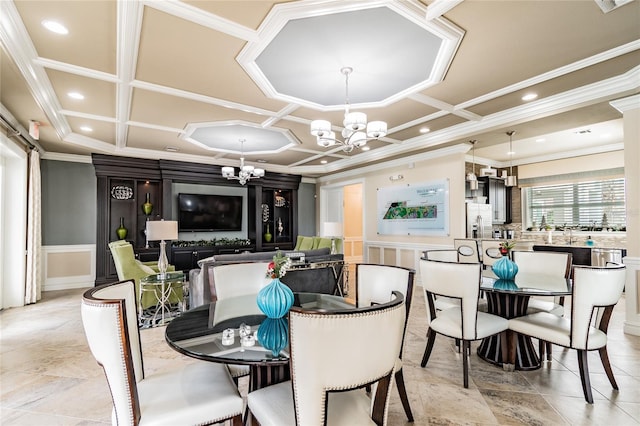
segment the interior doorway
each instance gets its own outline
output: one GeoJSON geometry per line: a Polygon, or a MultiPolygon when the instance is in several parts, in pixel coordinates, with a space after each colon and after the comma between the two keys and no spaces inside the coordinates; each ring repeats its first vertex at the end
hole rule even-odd
{"type": "Polygon", "coordinates": [[[345,261],[349,266],[349,296],[354,297],[354,292],[352,286],[355,282],[355,264],[364,262],[363,249],[364,232],[363,215],[363,182],[351,182],[345,184],[321,188],[320,201],[320,222],[321,228],[325,222],[339,222],[343,224],[342,249],[345,261]]]}

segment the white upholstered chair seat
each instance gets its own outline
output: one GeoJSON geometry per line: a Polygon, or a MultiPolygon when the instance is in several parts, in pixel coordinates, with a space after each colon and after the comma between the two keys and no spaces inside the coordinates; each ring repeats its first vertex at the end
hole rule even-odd
{"type": "MultiPolygon", "coordinates": [[[[295,418],[291,380],[252,392],[248,394],[248,399],[253,415],[261,420],[261,426],[274,426],[295,425],[295,418]]],[[[327,426],[343,426],[376,425],[370,416],[371,400],[363,388],[349,391],[328,394],[328,407],[327,426]]],[[[322,424],[320,418],[317,424],[322,424]]]]}
{"type": "Polygon", "coordinates": [[[212,424],[229,417],[225,415],[222,419],[215,417],[216,413],[227,413],[232,410],[241,416],[243,409],[243,402],[237,391],[236,386],[223,364],[210,363],[198,361],[175,371],[155,374],[146,378],[137,384],[141,415],[140,426],[147,425],[159,425],[173,426],[179,424],[212,424]]]}
{"type": "MultiPolygon", "coordinates": [[[[544,340],[551,343],[566,347],[570,347],[571,320],[545,312],[533,314],[509,320],[509,329],[516,332],[544,340]]],[[[593,327],[589,327],[587,342],[587,350],[594,350],[606,346],[607,340],[606,334],[599,330],[593,327]]]]}
{"type": "Polygon", "coordinates": [[[113,402],[112,425],[135,425],[210,424],[232,419],[234,426],[242,423],[243,400],[225,366],[201,361],[178,367],[170,371],[144,375],[140,336],[137,322],[136,301],[133,279],[88,289],[83,295],[81,309],[82,320],[90,350],[98,363],[104,370],[113,402]]]}
{"type": "Polygon", "coordinates": [[[389,398],[394,372],[403,339],[405,319],[404,295],[394,290],[391,302],[334,313],[309,311],[294,307],[289,312],[290,361],[291,381],[263,388],[249,393],[247,399],[248,408],[256,421],[262,426],[272,425],[276,426],[355,425],[386,424],[389,398]],[[363,390],[366,384],[371,384],[373,389],[370,396],[363,390]]]}
{"type": "MultiPolygon", "coordinates": [[[[512,345],[515,345],[516,336],[523,335],[534,337],[542,341],[554,343],[577,351],[578,364],[585,400],[589,403],[593,403],[593,398],[590,381],[587,355],[589,350],[598,350],[603,367],[612,387],[617,390],[618,388],[609,360],[607,349],[607,329],[614,308],[621,296],[625,285],[626,277],[625,267],[621,265],[605,268],[581,266],[574,266],[571,309],[562,318],[544,311],[509,320],[509,329],[515,333],[511,333],[512,345]]],[[[515,353],[511,353],[512,361],[515,362],[515,353]]]]}
{"type": "MultiPolygon", "coordinates": [[[[441,311],[435,319],[431,321],[430,326],[434,331],[447,336],[458,339],[462,339],[462,315],[459,307],[441,311]]],[[[508,320],[498,316],[481,312],[477,312],[477,318],[476,339],[480,339],[502,332],[508,325],[508,320]]]]}

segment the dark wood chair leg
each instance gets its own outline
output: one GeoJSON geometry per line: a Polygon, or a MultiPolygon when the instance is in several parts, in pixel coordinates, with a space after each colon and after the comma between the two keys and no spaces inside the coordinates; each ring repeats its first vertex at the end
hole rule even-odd
{"type": "Polygon", "coordinates": [[[406,415],[409,422],[413,422],[414,420],[411,410],[405,385],[404,380],[403,374],[403,370],[401,369],[395,373],[395,380],[399,395],[406,415]]]}
{"type": "Polygon", "coordinates": [[[232,418],[231,421],[232,426],[242,426],[243,424],[243,420],[242,415],[239,415],[232,418]]]}
{"type": "Polygon", "coordinates": [[[461,350],[460,339],[453,339],[455,340],[455,344],[457,352],[460,353],[461,350]]]}
{"type": "Polygon", "coordinates": [[[585,350],[577,350],[579,368],[583,390],[584,395],[585,399],[588,403],[593,404],[593,399],[589,376],[588,363],[588,352],[585,350]]]}
{"type": "Polygon", "coordinates": [[[427,341],[424,354],[422,359],[421,366],[421,367],[425,367],[427,363],[431,353],[437,333],[431,329],[429,327],[427,334],[427,341]]]}
{"type": "Polygon", "coordinates": [[[605,346],[601,348],[600,347],[599,352],[600,358],[608,378],[613,388],[617,390],[619,389],[616,381],[614,377],[613,372],[609,360],[606,346],[605,346]]]}
{"type": "Polygon", "coordinates": [[[539,354],[540,360],[543,360],[545,358],[546,344],[545,344],[546,342],[542,340],[540,340],[538,341],[539,345],[539,354]]]}
{"type": "Polygon", "coordinates": [[[468,360],[470,349],[470,342],[466,340],[462,340],[463,362],[463,376],[464,388],[468,388],[468,381],[469,367],[468,363],[469,359],[468,360]]]}
{"type": "Polygon", "coordinates": [[[545,342],[546,346],[546,357],[547,361],[552,361],[552,344],[549,342],[545,342]]]}

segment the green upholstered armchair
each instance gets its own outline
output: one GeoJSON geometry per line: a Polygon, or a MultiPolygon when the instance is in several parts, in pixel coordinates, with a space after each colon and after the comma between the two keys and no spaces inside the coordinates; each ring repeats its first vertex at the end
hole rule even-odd
{"type": "MultiPolygon", "coordinates": [[[[124,240],[120,240],[109,243],[109,247],[113,257],[119,281],[131,279],[135,279],[135,285],[136,297],[140,298],[140,292],[139,287],[141,278],[158,273],[156,262],[139,262],[135,257],[132,245],[124,240]]],[[[158,300],[153,292],[145,292],[142,296],[142,300],[139,300],[139,306],[142,310],[156,306],[158,300]]],[[[181,302],[177,297],[171,296],[168,302],[172,304],[181,302]]],[[[182,298],[182,288],[176,288],[175,291],[178,297],[182,298]]],[[[169,265],[166,271],[175,271],[174,265],[169,265]]]]}

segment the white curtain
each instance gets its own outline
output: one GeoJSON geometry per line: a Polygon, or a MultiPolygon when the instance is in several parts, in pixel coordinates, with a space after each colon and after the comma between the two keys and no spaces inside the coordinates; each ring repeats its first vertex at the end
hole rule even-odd
{"type": "Polygon", "coordinates": [[[41,188],[40,157],[37,149],[32,149],[30,155],[29,173],[28,182],[27,249],[26,279],[25,304],[36,303],[41,297],[41,263],[40,259],[41,249],[41,188]]]}

